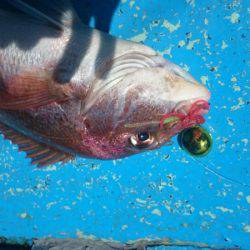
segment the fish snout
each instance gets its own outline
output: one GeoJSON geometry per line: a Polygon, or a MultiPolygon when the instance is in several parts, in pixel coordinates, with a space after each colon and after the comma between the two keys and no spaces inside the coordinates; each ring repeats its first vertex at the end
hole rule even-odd
{"type": "Polygon", "coordinates": [[[175,109],[178,109],[180,104],[183,106],[190,105],[195,102],[199,100],[201,101],[209,102],[211,96],[210,92],[206,87],[202,85],[197,82],[192,82],[192,83],[180,78],[175,82],[174,86],[171,90],[171,101],[176,104],[175,105],[175,109]]]}
{"type": "Polygon", "coordinates": [[[208,89],[203,85],[197,82],[192,76],[192,75],[177,65],[167,60],[160,56],[156,56],[155,55],[154,60],[158,67],[163,68],[165,71],[165,78],[167,82],[169,92],[170,92],[173,100],[171,100],[177,103],[181,101],[192,100],[197,99],[204,100],[208,102],[210,98],[210,93],[208,89]]]}

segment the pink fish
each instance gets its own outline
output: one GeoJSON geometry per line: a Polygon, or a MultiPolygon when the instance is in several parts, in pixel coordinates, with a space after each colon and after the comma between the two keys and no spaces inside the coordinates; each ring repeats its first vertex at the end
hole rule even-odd
{"type": "MultiPolygon", "coordinates": [[[[73,7],[67,2],[69,8],[63,10],[59,18],[21,0],[10,0],[8,8],[0,7],[0,30],[1,34],[0,39],[0,129],[4,136],[18,146],[21,151],[25,151],[34,164],[41,166],[52,164],[60,161],[65,162],[77,156],[105,159],[113,159],[120,158],[161,147],[175,135],[184,129],[204,122],[203,115],[208,112],[209,108],[208,102],[210,97],[209,91],[186,72],[176,65],[166,60],[152,49],[144,45],[120,39],[85,26],[79,21],[73,7]],[[39,38],[35,44],[31,42],[35,37],[39,38]],[[79,56],[82,52],[82,46],[86,47],[84,54],[79,56]],[[100,53],[100,47],[107,49],[100,53]],[[113,48],[112,54],[110,48],[111,44],[113,48]]],[[[59,12],[61,6],[51,6],[59,12]]]]}

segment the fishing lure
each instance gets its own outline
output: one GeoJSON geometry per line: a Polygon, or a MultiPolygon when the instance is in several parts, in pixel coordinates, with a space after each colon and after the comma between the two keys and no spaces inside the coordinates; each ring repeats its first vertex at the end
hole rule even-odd
{"type": "Polygon", "coordinates": [[[203,115],[203,110],[209,110],[209,103],[202,100],[197,100],[199,101],[194,102],[191,107],[188,113],[188,114],[173,112],[167,114],[163,116],[160,122],[160,137],[162,137],[167,141],[174,135],[178,134],[186,129],[193,127],[193,126],[202,124],[206,121],[205,120],[202,115],[203,115]]]}
{"type": "Polygon", "coordinates": [[[212,145],[212,138],[211,136],[206,129],[200,126],[196,125],[196,126],[186,129],[179,133],[177,139],[180,146],[183,149],[193,156],[205,156],[211,151],[212,145]]]}

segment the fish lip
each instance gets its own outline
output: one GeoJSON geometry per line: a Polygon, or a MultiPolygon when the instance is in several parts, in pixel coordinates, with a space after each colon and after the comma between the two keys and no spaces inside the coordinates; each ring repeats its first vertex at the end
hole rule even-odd
{"type": "Polygon", "coordinates": [[[177,104],[173,110],[173,112],[178,113],[182,113],[186,115],[188,114],[190,104],[191,100],[185,100],[187,101],[182,101],[178,103],[177,104]]]}
{"type": "Polygon", "coordinates": [[[180,113],[187,115],[191,110],[191,108],[196,108],[192,105],[196,105],[198,110],[198,107],[199,109],[199,114],[203,115],[208,113],[210,109],[210,103],[208,102],[208,98],[204,97],[200,97],[202,98],[197,98],[186,100],[179,102],[175,108],[174,107],[173,112],[180,113]],[[198,102],[203,102],[204,105],[201,106],[200,109],[197,105],[200,103],[198,102]]]}
{"type": "Polygon", "coordinates": [[[210,108],[210,103],[207,101],[209,100],[199,99],[197,100],[193,103],[192,104],[192,105],[189,111],[191,113],[197,114],[202,116],[203,115],[207,114],[209,112],[210,108]]]}

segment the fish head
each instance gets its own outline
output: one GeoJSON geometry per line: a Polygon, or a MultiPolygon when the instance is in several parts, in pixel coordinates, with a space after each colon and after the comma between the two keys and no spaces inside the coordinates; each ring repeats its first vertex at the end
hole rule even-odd
{"type": "Polygon", "coordinates": [[[209,109],[209,103],[210,93],[205,86],[201,85],[190,75],[178,66],[163,59],[159,63],[159,57],[155,67],[147,67],[138,69],[131,73],[125,75],[119,82],[108,88],[102,93],[91,107],[86,114],[89,126],[89,134],[94,142],[92,152],[94,157],[105,159],[114,159],[124,157],[144,151],[158,148],[170,141],[172,137],[187,128],[204,122],[203,115],[207,113],[209,109]]]}

